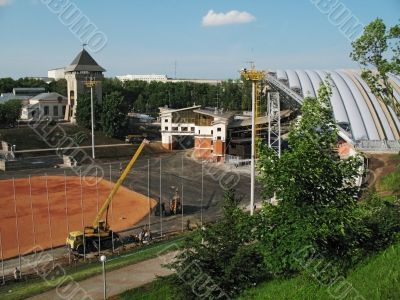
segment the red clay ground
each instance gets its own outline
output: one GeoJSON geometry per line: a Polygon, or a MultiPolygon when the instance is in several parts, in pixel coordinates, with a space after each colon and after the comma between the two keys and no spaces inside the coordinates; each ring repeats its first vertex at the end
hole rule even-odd
{"type": "MultiPolygon", "coordinates": [[[[36,244],[44,248],[50,248],[51,244],[55,246],[64,245],[68,233],[67,224],[68,220],[69,231],[82,230],[81,186],[79,177],[66,177],[67,197],[65,196],[65,182],[63,176],[48,176],[48,183],[52,244],[50,238],[48,204],[46,193],[46,177],[31,177],[33,210],[36,244]],[[66,198],[67,198],[68,218],[66,214],[66,198]]],[[[118,231],[128,228],[135,224],[149,213],[149,204],[147,196],[130,190],[124,187],[120,187],[112,202],[112,215],[109,211],[109,222],[113,230],[118,231]]],[[[3,258],[18,256],[18,249],[14,197],[12,180],[0,180],[0,230],[2,237],[3,258]]],[[[29,183],[27,178],[15,179],[15,185],[18,221],[20,253],[25,253],[34,247],[34,240],[29,183]]],[[[96,185],[91,186],[82,181],[83,217],[85,225],[91,225],[97,212],[97,207],[101,207],[114,184],[106,180],[102,180],[96,185]]],[[[150,198],[150,204],[152,208],[156,205],[156,201],[150,198]]]]}

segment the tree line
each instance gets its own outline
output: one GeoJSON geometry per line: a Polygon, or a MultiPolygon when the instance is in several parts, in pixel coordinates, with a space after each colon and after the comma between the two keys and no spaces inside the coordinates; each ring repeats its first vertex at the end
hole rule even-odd
{"type": "MultiPolygon", "coordinates": [[[[143,113],[157,113],[159,107],[167,105],[173,108],[180,108],[193,105],[195,103],[207,107],[216,107],[231,110],[251,110],[251,87],[249,83],[243,83],[239,80],[227,80],[215,85],[203,83],[185,82],[159,82],[129,81],[123,82],[115,78],[105,78],[103,82],[103,96],[116,92],[120,93],[124,99],[125,106],[127,109],[143,113]]],[[[11,93],[14,87],[20,87],[26,88],[33,87],[42,87],[48,92],[56,92],[67,97],[67,83],[65,79],[54,81],[47,83],[43,80],[25,77],[15,80],[11,78],[0,78],[0,93],[11,93]]]]}
{"type": "Polygon", "coordinates": [[[44,88],[46,92],[56,92],[62,95],[67,96],[67,83],[65,79],[61,79],[56,81],[53,81],[48,83],[40,79],[26,77],[15,80],[9,77],[4,78],[0,78],[0,93],[11,93],[13,90],[13,88],[44,88]]]}

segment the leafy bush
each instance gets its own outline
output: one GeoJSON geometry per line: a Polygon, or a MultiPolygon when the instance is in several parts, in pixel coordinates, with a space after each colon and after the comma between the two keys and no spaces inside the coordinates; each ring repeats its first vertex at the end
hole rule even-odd
{"type": "Polygon", "coordinates": [[[362,204],[361,202],[362,216],[361,222],[367,229],[369,233],[369,238],[361,241],[362,243],[362,247],[368,252],[375,252],[386,248],[398,239],[400,231],[400,204],[398,201],[393,203],[382,199],[372,192],[362,204]]]}
{"type": "Polygon", "coordinates": [[[228,191],[225,196],[223,211],[223,217],[215,224],[199,230],[197,236],[187,241],[185,249],[178,257],[177,261],[169,266],[177,270],[179,281],[176,285],[180,285],[185,292],[185,299],[203,298],[212,299],[222,295],[222,299],[227,296],[232,297],[238,294],[245,289],[263,280],[267,275],[262,255],[257,244],[254,240],[254,228],[256,220],[238,207],[239,200],[235,197],[233,191],[228,191]]]}
{"type": "Polygon", "coordinates": [[[383,177],[380,183],[383,189],[388,191],[392,191],[393,193],[399,195],[400,197],[400,166],[397,166],[396,170],[393,172],[383,177]]]}

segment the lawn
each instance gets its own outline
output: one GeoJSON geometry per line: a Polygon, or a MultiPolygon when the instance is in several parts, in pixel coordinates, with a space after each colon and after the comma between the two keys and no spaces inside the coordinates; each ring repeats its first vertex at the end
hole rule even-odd
{"type": "Polygon", "coordinates": [[[285,280],[276,280],[265,283],[246,292],[238,299],[333,299],[337,298],[344,299],[354,299],[358,294],[366,299],[400,299],[400,242],[379,254],[370,258],[351,272],[345,280],[339,280],[338,284],[334,284],[332,287],[319,285],[315,282],[310,281],[309,279],[301,276],[285,280]]]}
{"type": "MultiPolygon", "coordinates": [[[[118,256],[109,257],[107,264],[107,270],[111,271],[117,269],[149,259],[176,249],[176,247],[181,247],[185,238],[183,235],[176,238],[136,249],[118,256]]],[[[55,277],[53,273],[46,277],[47,281],[41,279],[37,279],[27,282],[7,285],[0,288],[0,299],[8,299],[12,300],[17,299],[24,299],[28,297],[42,293],[58,286],[59,282],[66,276],[64,275],[55,277]]],[[[75,281],[79,281],[102,273],[100,262],[94,262],[76,267],[65,268],[65,274],[69,276],[75,281]]]]}

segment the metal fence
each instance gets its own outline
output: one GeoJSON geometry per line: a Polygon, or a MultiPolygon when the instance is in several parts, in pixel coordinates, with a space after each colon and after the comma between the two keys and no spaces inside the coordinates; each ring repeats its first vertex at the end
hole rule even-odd
{"type": "MultiPolygon", "coordinates": [[[[13,277],[13,272],[16,266],[25,276],[31,268],[26,259],[36,251],[37,247],[46,249],[46,253],[50,254],[50,265],[54,265],[55,261],[62,259],[69,264],[75,263],[76,259],[64,246],[67,233],[73,230],[82,230],[83,226],[91,225],[92,219],[88,217],[88,209],[92,215],[97,212],[102,203],[101,194],[97,185],[86,191],[82,177],[76,176],[78,168],[19,171],[1,174],[0,179],[7,179],[7,189],[2,188],[6,186],[4,180],[0,180],[1,189],[0,202],[2,209],[13,222],[0,221],[0,258],[1,266],[0,275],[4,282],[13,277]],[[59,177],[56,186],[50,180],[55,176],[59,177]],[[73,176],[79,178],[71,184],[70,180],[73,176]],[[89,203],[86,196],[92,192],[89,203]],[[41,182],[34,179],[41,176],[41,182]]],[[[167,233],[173,231],[182,231],[201,225],[205,216],[203,212],[203,206],[205,194],[210,194],[211,190],[204,191],[204,185],[193,184],[193,182],[203,182],[205,170],[202,164],[194,165],[191,159],[183,156],[178,165],[175,160],[172,167],[170,161],[160,159],[144,159],[137,162],[124,183],[124,188],[135,191],[143,195],[149,202],[142,202],[146,206],[147,212],[137,224],[119,230],[127,243],[137,241],[135,237],[144,227],[152,233],[153,238],[162,238],[167,233]],[[172,198],[177,189],[181,205],[181,210],[171,215],[170,207],[172,198]],[[150,199],[157,200],[156,206],[151,209],[150,199]],[[193,168],[199,168],[197,173],[193,168]]],[[[116,182],[128,161],[101,164],[97,166],[103,170],[104,179],[110,182],[116,182]]],[[[112,202],[109,215],[109,222],[112,228],[120,216],[116,214],[117,203],[112,202]]],[[[98,255],[105,251],[120,251],[113,245],[112,249],[98,249],[98,255]]],[[[85,260],[84,256],[77,258],[85,260]]],[[[101,174],[96,169],[96,174],[101,174]]]]}

